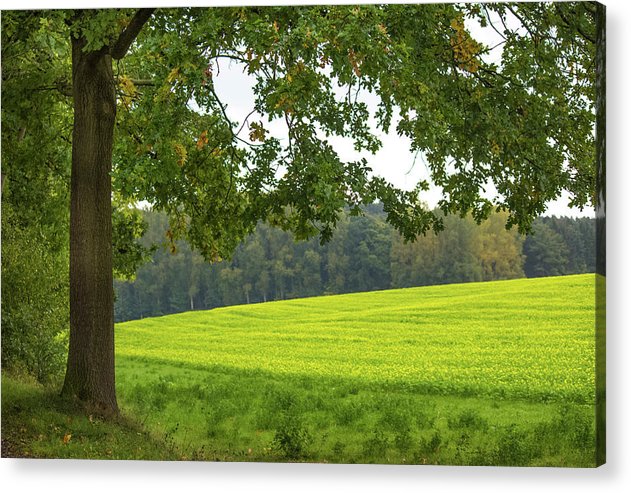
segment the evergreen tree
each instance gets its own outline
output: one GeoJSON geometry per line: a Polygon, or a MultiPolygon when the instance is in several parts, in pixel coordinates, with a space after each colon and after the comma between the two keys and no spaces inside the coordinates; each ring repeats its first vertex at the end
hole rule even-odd
{"type": "Polygon", "coordinates": [[[527,277],[537,277],[563,275],[567,273],[568,257],[568,250],[562,237],[543,221],[535,222],[532,234],[528,236],[524,243],[524,251],[525,259],[524,270],[527,277]]]}

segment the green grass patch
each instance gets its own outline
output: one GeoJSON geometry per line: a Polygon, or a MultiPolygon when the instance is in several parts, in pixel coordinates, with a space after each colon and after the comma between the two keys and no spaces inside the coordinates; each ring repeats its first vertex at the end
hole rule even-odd
{"type": "Polygon", "coordinates": [[[304,377],[277,376],[264,372],[240,372],[215,368],[207,370],[139,361],[127,360],[120,364],[119,398],[121,405],[158,436],[169,437],[186,455],[205,460],[254,461],[303,461],[341,463],[442,464],[494,465],[592,466],[594,454],[593,406],[572,402],[533,402],[522,400],[425,394],[358,384],[345,380],[308,379],[304,377]],[[158,367],[161,371],[149,374],[148,369],[158,367]]]}

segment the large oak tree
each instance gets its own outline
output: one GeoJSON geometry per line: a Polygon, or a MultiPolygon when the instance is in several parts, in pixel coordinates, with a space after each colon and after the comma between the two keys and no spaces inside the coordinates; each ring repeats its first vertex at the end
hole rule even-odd
{"type": "Polygon", "coordinates": [[[341,213],[358,213],[360,205],[381,200],[388,219],[407,240],[442,227],[441,217],[423,207],[424,180],[412,191],[400,190],[373,174],[364,158],[349,162],[342,159],[330,141],[336,135],[351,138],[357,151],[375,152],[380,145],[376,130],[394,129],[423,154],[433,184],[442,189],[444,212],[472,213],[481,222],[494,209],[508,211],[508,225],[527,231],[535,217],[565,190],[576,207],[603,205],[604,195],[596,195],[597,180],[604,192],[604,153],[596,166],[595,139],[596,45],[604,46],[603,29],[596,31],[605,9],[595,3],[393,5],[3,12],[2,45],[3,78],[3,171],[10,183],[18,163],[37,167],[38,154],[52,155],[47,149],[72,146],[70,187],[70,312],[71,312],[69,360],[63,392],[115,414],[112,262],[133,249],[131,243],[112,250],[112,199],[121,204],[145,201],[170,215],[169,241],[185,238],[209,260],[225,257],[262,219],[304,238],[319,235],[323,242],[329,239],[341,213]],[[255,101],[248,118],[232,121],[214,83],[229,63],[251,75],[255,101]],[[495,34],[496,47],[475,40],[466,28],[475,21],[495,34]],[[43,126],[35,120],[44,111],[63,116],[43,126]],[[31,162],[20,156],[16,144],[28,139],[31,162]],[[360,96],[369,92],[377,102],[373,109],[360,96]],[[70,135],[63,124],[72,116],[72,131],[70,135]]]}

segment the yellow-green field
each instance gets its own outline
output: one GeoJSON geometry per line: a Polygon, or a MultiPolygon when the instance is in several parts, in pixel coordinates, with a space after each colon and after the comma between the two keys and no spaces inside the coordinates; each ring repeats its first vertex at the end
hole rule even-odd
{"type": "Polygon", "coordinates": [[[594,275],[437,286],[314,298],[231,307],[121,323],[116,326],[117,388],[121,404],[188,453],[209,459],[238,460],[296,460],[357,462],[573,465],[593,466],[594,437],[594,275]]]}

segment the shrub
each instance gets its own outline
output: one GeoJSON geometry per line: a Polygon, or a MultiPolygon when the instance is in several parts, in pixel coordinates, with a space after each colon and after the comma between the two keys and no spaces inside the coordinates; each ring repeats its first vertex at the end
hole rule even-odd
{"type": "Polygon", "coordinates": [[[272,444],[272,448],[276,450],[285,458],[291,460],[298,460],[304,458],[308,455],[307,450],[312,441],[311,435],[302,422],[299,415],[290,411],[285,411],[281,413],[281,418],[276,431],[272,444]]]}
{"type": "Polygon", "coordinates": [[[356,421],[358,417],[363,412],[362,407],[358,402],[352,401],[342,401],[334,407],[333,413],[337,424],[342,425],[349,425],[356,421]]]}
{"type": "Polygon", "coordinates": [[[534,459],[540,455],[541,451],[538,444],[533,440],[531,435],[522,430],[518,429],[514,423],[500,430],[496,452],[496,464],[510,466],[526,466],[534,459]]]}
{"type": "Polygon", "coordinates": [[[481,431],[484,431],[488,429],[488,424],[487,420],[480,416],[479,412],[474,409],[466,409],[455,417],[448,417],[448,424],[451,429],[473,429],[481,431]]]}
{"type": "Polygon", "coordinates": [[[381,429],[378,429],[373,432],[373,434],[364,444],[364,453],[366,457],[371,458],[379,457],[380,458],[384,457],[390,443],[388,437],[381,429]]]}
{"type": "Polygon", "coordinates": [[[20,225],[9,206],[3,206],[2,217],[2,367],[23,372],[33,376],[43,384],[61,375],[64,369],[69,323],[69,291],[67,250],[56,250],[48,244],[43,233],[35,226],[20,225]]]}
{"type": "Polygon", "coordinates": [[[429,439],[422,438],[419,443],[419,452],[422,456],[426,456],[430,454],[434,454],[437,453],[442,443],[442,439],[439,432],[435,429],[433,433],[429,439]]]}

